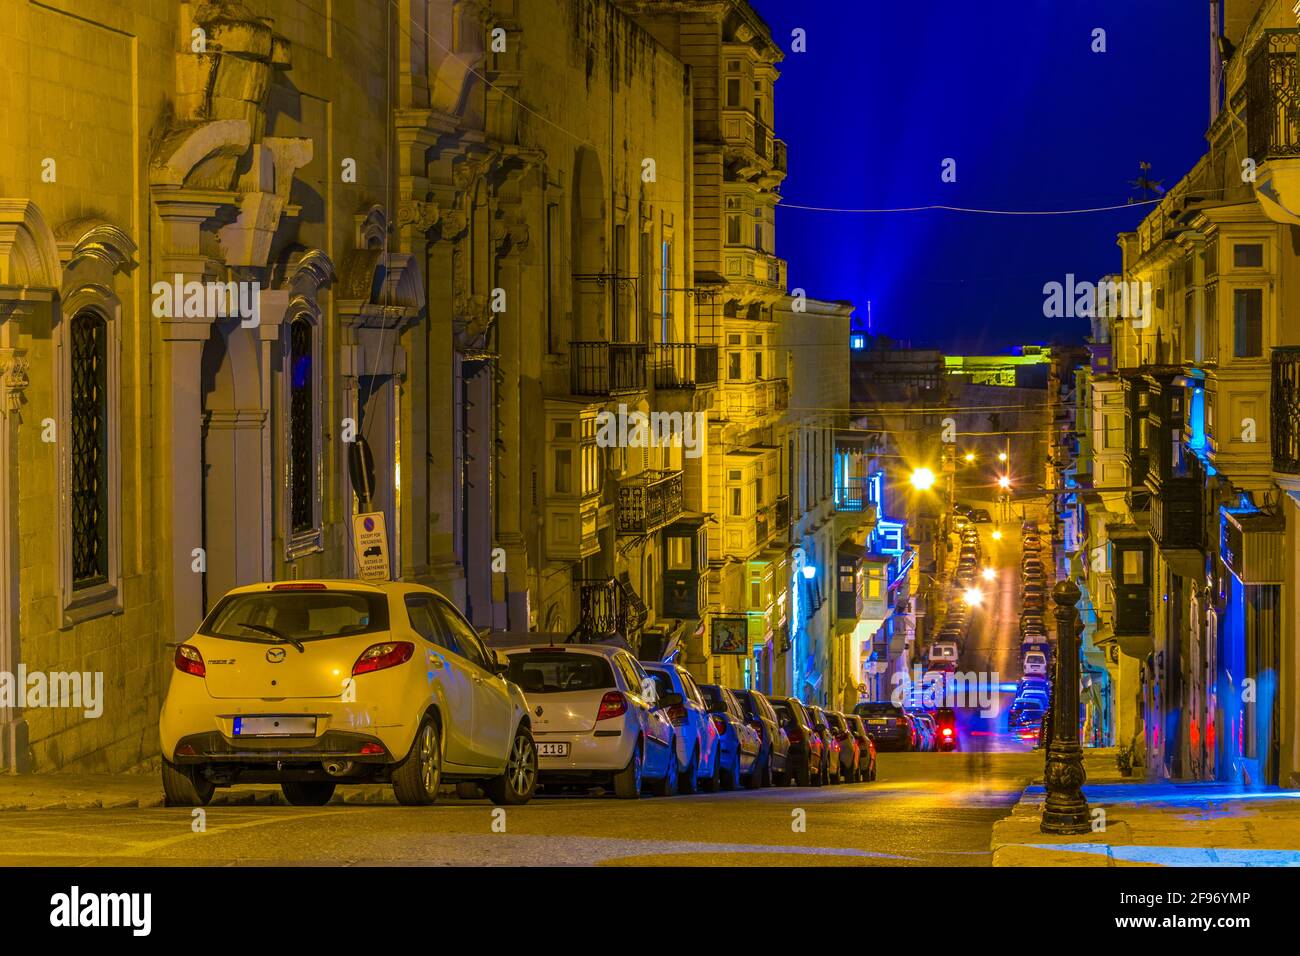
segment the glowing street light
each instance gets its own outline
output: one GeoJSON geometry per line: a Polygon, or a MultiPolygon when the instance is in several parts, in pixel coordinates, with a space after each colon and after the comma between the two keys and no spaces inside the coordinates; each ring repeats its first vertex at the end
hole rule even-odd
{"type": "Polygon", "coordinates": [[[918,468],[913,471],[910,477],[911,484],[916,489],[920,491],[925,491],[931,489],[935,483],[935,475],[929,468],[918,468]]]}
{"type": "Polygon", "coordinates": [[[998,453],[998,460],[1001,462],[1006,462],[1008,457],[1006,451],[998,453]]]}
{"type": "Polygon", "coordinates": [[[990,567],[985,567],[982,572],[983,579],[987,581],[991,581],[995,580],[996,572],[994,568],[990,567]]]}
{"type": "Polygon", "coordinates": [[[1011,487],[1011,479],[1006,475],[1001,475],[998,480],[998,484],[1001,489],[1006,490],[1011,487]]]}
{"type": "Polygon", "coordinates": [[[976,587],[972,587],[965,590],[963,596],[967,604],[972,607],[979,606],[983,601],[984,596],[982,590],[976,587]]]}
{"type": "Polygon", "coordinates": [[[1002,538],[1002,532],[999,530],[994,530],[992,533],[992,539],[995,541],[1000,541],[1002,538]]]}
{"type": "Polygon", "coordinates": [[[975,456],[973,452],[968,452],[965,456],[965,461],[968,463],[973,463],[975,460],[975,456]]]}

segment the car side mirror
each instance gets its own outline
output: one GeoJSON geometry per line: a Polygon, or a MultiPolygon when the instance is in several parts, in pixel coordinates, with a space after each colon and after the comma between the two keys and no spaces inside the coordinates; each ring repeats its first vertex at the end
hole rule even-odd
{"type": "Polygon", "coordinates": [[[669,693],[657,698],[656,706],[661,709],[675,706],[679,706],[683,704],[683,696],[677,693],[669,693]]]}
{"type": "Polygon", "coordinates": [[[492,649],[493,659],[493,670],[498,674],[505,675],[509,670],[509,658],[498,649],[492,649]]]}

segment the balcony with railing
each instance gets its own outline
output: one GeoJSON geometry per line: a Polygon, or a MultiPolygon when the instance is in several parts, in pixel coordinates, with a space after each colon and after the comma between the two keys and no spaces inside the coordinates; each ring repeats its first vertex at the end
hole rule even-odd
{"type": "Polygon", "coordinates": [[[732,172],[741,179],[750,179],[756,176],[771,174],[775,168],[784,174],[785,144],[775,138],[772,130],[749,110],[742,108],[727,108],[722,111],[722,137],[726,156],[732,165],[732,172]],[[778,152],[780,164],[778,168],[778,152]]]}
{"type": "Polygon", "coordinates": [[[779,495],[773,506],[773,520],[775,529],[779,532],[788,532],[791,524],[791,503],[789,495],[779,495]]]}
{"type": "Polygon", "coordinates": [[[652,345],[653,382],[657,389],[695,389],[715,386],[718,382],[718,362],[719,350],[716,344],[668,343],[652,345]]]}
{"type": "Polygon", "coordinates": [[[597,641],[616,635],[624,637],[635,652],[639,646],[641,633],[648,616],[648,610],[631,585],[627,575],[623,574],[618,578],[578,579],[575,583],[579,591],[580,620],[572,638],[582,641],[597,641]]]}
{"type": "Polygon", "coordinates": [[[1300,53],[1300,29],[1271,29],[1262,31],[1247,63],[1245,80],[1247,152],[1257,165],[1254,183],[1256,196],[1265,212],[1274,222],[1300,224],[1300,217],[1294,212],[1300,200],[1300,75],[1297,71],[1297,57],[1300,53]]]}
{"type": "Polygon", "coordinates": [[[785,261],[763,250],[747,246],[728,245],[724,251],[723,266],[723,274],[731,283],[751,283],[775,290],[784,291],[786,286],[787,265],[785,261]]]}
{"type": "Polygon", "coordinates": [[[1271,363],[1271,433],[1272,471],[1290,483],[1300,485],[1300,345],[1273,348],[1271,363]]]}
{"type": "Polygon", "coordinates": [[[642,473],[620,483],[617,520],[617,530],[620,535],[650,534],[675,521],[682,514],[682,473],[678,471],[651,471],[642,473]]]}
{"type": "Polygon", "coordinates": [[[647,368],[647,346],[636,343],[586,342],[571,342],[570,347],[571,394],[602,396],[633,393],[646,390],[648,381],[647,368]]]}

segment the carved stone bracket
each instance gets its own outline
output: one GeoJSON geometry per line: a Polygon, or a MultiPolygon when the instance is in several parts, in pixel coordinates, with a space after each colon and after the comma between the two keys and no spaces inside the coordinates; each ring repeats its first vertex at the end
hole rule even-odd
{"type": "Polygon", "coordinates": [[[17,412],[24,401],[24,393],[29,384],[29,362],[26,357],[26,350],[18,349],[0,349],[0,414],[17,412]]]}

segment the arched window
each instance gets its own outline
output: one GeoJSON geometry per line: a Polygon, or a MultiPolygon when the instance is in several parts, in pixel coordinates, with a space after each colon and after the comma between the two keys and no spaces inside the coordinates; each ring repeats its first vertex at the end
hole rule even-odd
{"type": "Polygon", "coordinates": [[[108,331],[105,319],[95,311],[85,310],[74,315],[69,328],[69,363],[71,554],[73,591],[105,584],[109,577],[109,516],[108,511],[109,471],[108,331]]]}
{"type": "Polygon", "coordinates": [[[316,479],[314,430],[316,404],[314,392],[315,375],[313,340],[314,329],[309,320],[301,315],[291,320],[289,332],[289,476],[291,528],[295,535],[313,532],[315,525],[316,479]]]}

